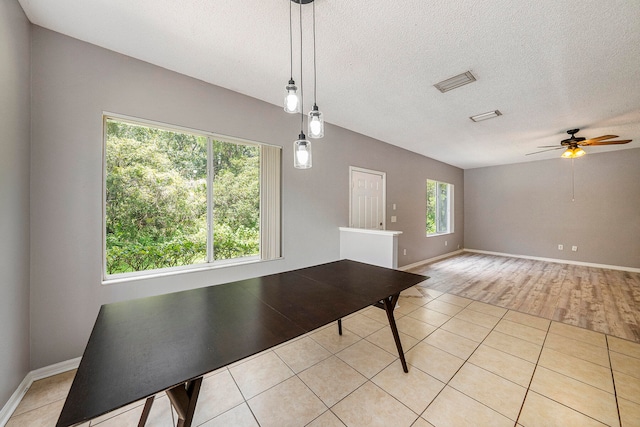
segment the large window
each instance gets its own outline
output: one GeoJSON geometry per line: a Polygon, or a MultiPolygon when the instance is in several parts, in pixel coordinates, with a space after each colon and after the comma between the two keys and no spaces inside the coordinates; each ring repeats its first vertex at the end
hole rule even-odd
{"type": "Polygon", "coordinates": [[[279,188],[280,184],[280,148],[218,137],[214,135],[177,129],[105,116],[105,277],[164,269],[180,270],[215,263],[226,263],[257,259],[272,259],[280,256],[279,188]]]}
{"type": "Polygon", "coordinates": [[[426,188],[426,236],[450,233],[453,233],[453,197],[454,185],[427,179],[426,188]]]}

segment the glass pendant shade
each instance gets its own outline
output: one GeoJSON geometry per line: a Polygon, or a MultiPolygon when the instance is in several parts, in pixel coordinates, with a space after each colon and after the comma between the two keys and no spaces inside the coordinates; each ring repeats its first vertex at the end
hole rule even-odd
{"type": "Polygon", "coordinates": [[[324,135],[324,121],[322,112],[319,111],[317,105],[314,104],[313,109],[309,112],[308,117],[308,132],[310,138],[322,138],[324,135]]]}
{"type": "Polygon", "coordinates": [[[298,169],[307,169],[312,167],[312,161],[311,142],[306,139],[304,133],[299,134],[299,139],[294,142],[294,167],[298,169]]]}
{"type": "Polygon", "coordinates": [[[290,79],[286,88],[286,92],[284,100],[284,109],[286,112],[291,114],[300,113],[300,105],[299,98],[297,92],[297,88],[293,79],[290,79]]]}

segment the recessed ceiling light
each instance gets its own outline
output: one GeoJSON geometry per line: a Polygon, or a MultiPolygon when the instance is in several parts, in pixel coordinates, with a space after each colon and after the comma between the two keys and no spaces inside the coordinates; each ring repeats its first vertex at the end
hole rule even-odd
{"type": "Polygon", "coordinates": [[[484,113],[470,117],[471,121],[477,122],[500,116],[502,113],[498,110],[488,112],[484,113]]]}
{"type": "Polygon", "coordinates": [[[445,80],[434,85],[437,89],[443,93],[448,91],[470,83],[476,81],[476,79],[469,70],[467,72],[460,74],[445,80]]]}

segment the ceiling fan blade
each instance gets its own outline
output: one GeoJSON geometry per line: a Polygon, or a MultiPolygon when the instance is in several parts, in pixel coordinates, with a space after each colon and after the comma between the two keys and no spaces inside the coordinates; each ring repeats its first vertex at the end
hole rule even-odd
{"type": "Polygon", "coordinates": [[[539,146],[536,148],[550,148],[554,147],[557,148],[561,148],[563,147],[558,147],[557,143],[556,145],[539,146]]]}
{"type": "Polygon", "coordinates": [[[618,136],[616,135],[606,135],[602,136],[594,138],[590,138],[590,140],[599,141],[606,140],[604,139],[609,139],[618,138],[618,136]]]}
{"type": "Polygon", "coordinates": [[[605,135],[599,137],[587,139],[579,143],[579,145],[592,145],[596,142],[603,141],[603,140],[616,138],[619,136],[615,135],[605,135]]]}
{"type": "Polygon", "coordinates": [[[562,147],[563,146],[559,147],[551,148],[548,149],[535,152],[524,154],[527,155],[531,155],[540,153],[544,152],[557,150],[559,149],[563,149],[566,147],[562,147]]]}
{"type": "MultiPolygon", "coordinates": [[[[608,145],[621,144],[625,144],[630,142],[633,140],[620,140],[616,141],[610,141],[594,142],[588,145],[593,146],[601,146],[608,145]]],[[[585,145],[583,144],[578,144],[581,145],[585,145]]]]}

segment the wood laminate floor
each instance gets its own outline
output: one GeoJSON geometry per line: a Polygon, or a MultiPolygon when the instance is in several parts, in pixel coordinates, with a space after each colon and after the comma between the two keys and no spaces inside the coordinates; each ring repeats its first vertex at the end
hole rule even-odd
{"type": "Polygon", "coordinates": [[[460,255],[414,268],[409,271],[431,276],[423,285],[430,289],[453,294],[505,308],[580,327],[640,343],[640,273],[491,255],[466,252],[460,255]]]}

